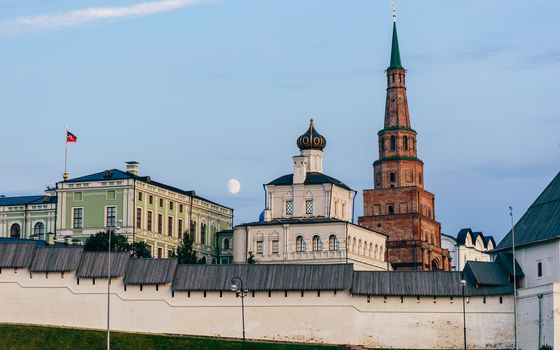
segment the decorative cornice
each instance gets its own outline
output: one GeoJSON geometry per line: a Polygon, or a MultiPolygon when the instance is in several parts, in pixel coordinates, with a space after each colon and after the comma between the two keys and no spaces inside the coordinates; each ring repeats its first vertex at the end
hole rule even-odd
{"type": "Polygon", "coordinates": [[[410,131],[416,134],[418,133],[413,129],[408,127],[400,126],[389,126],[391,127],[386,127],[382,129],[378,132],[378,135],[380,135],[385,132],[390,131],[410,131]]]}
{"type": "Polygon", "coordinates": [[[422,164],[424,164],[423,161],[416,157],[400,156],[394,156],[390,157],[384,157],[375,161],[373,164],[374,165],[375,165],[384,161],[396,161],[400,160],[417,161],[421,163],[422,164]]]}

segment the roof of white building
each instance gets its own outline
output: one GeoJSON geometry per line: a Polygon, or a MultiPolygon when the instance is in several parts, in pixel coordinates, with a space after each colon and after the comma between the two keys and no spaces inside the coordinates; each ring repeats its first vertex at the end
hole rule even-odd
{"type": "MultiPolygon", "coordinates": [[[[515,247],[546,241],[560,237],[560,172],[555,177],[529,208],[521,218],[514,226],[515,238],[515,247]]],[[[512,233],[511,229],[504,238],[498,245],[496,249],[498,250],[511,248],[512,244],[512,233]]]]}

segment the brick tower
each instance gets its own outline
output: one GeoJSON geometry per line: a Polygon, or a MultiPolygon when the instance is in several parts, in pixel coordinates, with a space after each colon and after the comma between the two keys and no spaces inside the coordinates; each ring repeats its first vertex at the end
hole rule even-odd
{"type": "Polygon", "coordinates": [[[379,142],[379,159],[374,162],[374,189],[367,189],[363,191],[364,209],[364,216],[359,218],[359,225],[387,234],[389,238],[387,245],[387,258],[395,270],[450,270],[449,252],[441,248],[441,225],[435,218],[434,194],[424,190],[423,163],[417,156],[417,133],[411,128],[405,82],[406,71],[401,64],[396,25],[394,21],[393,26],[391,58],[390,65],[387,69],[387,89],[384,128],[378,132],[379,142]]]}

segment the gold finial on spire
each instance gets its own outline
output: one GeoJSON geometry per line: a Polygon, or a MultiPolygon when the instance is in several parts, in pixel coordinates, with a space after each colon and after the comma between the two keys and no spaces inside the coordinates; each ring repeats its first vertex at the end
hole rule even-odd
{"type": "Polygon", "coordinates": [[[313,126],[313,122],[314,122],[313,118],[310,118],[310,125],[313,126]]]}
{"type": "Polygon", "coordinates": [[[393,1],[395,0],[391,1],[392,7],[392,11],[393,21],[396,22],[397,14],[396,10],[395,1],[393,1]]]}

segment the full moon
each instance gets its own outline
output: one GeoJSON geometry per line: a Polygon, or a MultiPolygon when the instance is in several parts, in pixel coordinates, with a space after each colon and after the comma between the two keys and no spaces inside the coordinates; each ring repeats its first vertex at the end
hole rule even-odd
{"type": "Polygon", "coordinates": [[[234,194],[238,193],[240,190],[240,182],[236,179],[231,179],[229,180],[228,181],[227,186],[229,193],[234,194]]]}

